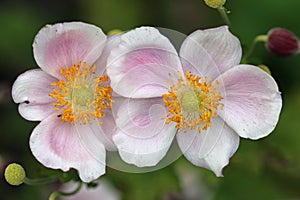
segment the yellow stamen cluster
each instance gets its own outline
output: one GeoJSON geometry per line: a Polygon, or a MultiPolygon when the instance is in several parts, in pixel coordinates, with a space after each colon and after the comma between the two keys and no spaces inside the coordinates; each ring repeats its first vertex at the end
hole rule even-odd
{"type": "Polygon", "coordinates": [[[77,123],[82,124],[86,124],[90,123],[93,119],[99,119],[103,116],[106,109],[111,109],[112,103],[111,95],[112,91],[111,87],[105,84],[108,80],[107,76],[94,77],[96,66],[91,66],[85,63],[78,62],[78,65],[73,65],[72,67],[68,67],[60,69],[60,74],[65,78],[51,84],[54,87],[53,92],[49,95],[56,100],[53,104],[56,108],[56,109],[61,111],[61,119],[65,122],[69,122],[73,124],[77,123]]]}
{"type": "Polygon", "coordinates": [[[217,110],[223,108],[223,104],[220,102],[223,98],[219,92],[215,88],[219,87],[219,83],[215,82],[211,83],[211,80],[205,78],[205,80],[200,83],[201,77],[192,74],[188,71],[186,71],[185,79],[181,76],[175,84],[171,76],[171,82],[172,84],[169,90],[169,93],[163,95],[163,101],[164,101],[169,113],[165,116],[166,124],[173,122],[177,123],[176,126],[180,131],[184,130],[185,132],[193,129],[197,128],[198,132],[206,129],[211,126],[211,119],[217,116],[217,110]]]}

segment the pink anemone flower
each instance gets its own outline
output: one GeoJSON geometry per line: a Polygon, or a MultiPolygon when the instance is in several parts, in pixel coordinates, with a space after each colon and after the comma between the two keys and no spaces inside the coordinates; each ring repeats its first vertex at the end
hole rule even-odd
{"type": "Polygon", "coordinates": [[[113,110],[118,129],[112,137],[123,160],[140,167],[156,165],[166,154],[175,135],[179,146],[185,157],[194,165],[210,169],[218,176],[222,176],[222,171],[238,148],[240,137],[247,138],[255,140],[266,136],[272,132],[278,121],[282,103],[281,96],[276,83],[272,77],[256,66],[240,64],[242,52],[239,40],[229,32],[228,27],[224,26],[216,28],[203,30],[198,30],[186,37],[181,46],[179,56],[170,41],[156,29],[151,27],[143,27],[132,30],[122,35],[118,47],[113,48],[108,58],[107,73],[111,81],[111,86],[116,93],[127,98],[117,102],[113,110]]]}
{"type": "Polygon", "coordinates": [[[93,25],[80,22],[70,22],[52,25],[48,25],[41,29],[34,39],[33,47],[34,57],[37,63],[40,68],[29,70],[18,76],[13,85],[12,92],[12,96],[14,101],[19,104],[19,112],[23,118],[32,121],[41,121],[34,129],[30,138],[30,147],[33,154],[40,163],[47,167],[67,171],[71,168],[77,169],[80,177],[84,182],[90,182],[105,173],[105,146],[109,151],[115,148],[110,137],[114,132],[115,128],[115,124],[110,110],[112,102],[111,95],[112,90],[109,85],[107,76],[103,75],[105,68],[102,64],[106,61],[107,53],[110,47],[105,45],[109,43],[109,41],[101,29],[93,25]],[[102,66],[96,66],[99,62],[102,66]]]}

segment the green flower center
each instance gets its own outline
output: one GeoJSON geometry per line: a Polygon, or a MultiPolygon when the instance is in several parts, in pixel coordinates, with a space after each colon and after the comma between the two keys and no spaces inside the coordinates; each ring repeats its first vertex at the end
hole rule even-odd
{"type": "Polygon", "coordinates": [[[176,84],[171,77],[171,83],[173,83],[169,89],[168,93],[163,95],[163,101],[165,102],[165,106],[169,112],[164,118],[166,119],[166,125],[174,121],[179,131],[184,130],[185,132],[196,128],[199,132],[206,129],[211,126],[211,119],[217,116],[217,111],[223,108],[221,101],[224,97],[215,89],[220,86],[218,82],[211,83],[211,81],[206,78],[201,82],[201,77],[195,75],[187,71],[185,76],[185,80],[182,76],[177,80],[176,84]]]}
{"type": "Polygon", "coordinates": [[[184,93],[183,94],[183,95],[180,102],[181,102],[181,103],[183,110],[187,111],[188,112],[195,112],[199,110],[199,106],[200,104],[198,96],[197,98],[197,93],[195,91],[191,90],[192,91],[188,91],[184,93]]]}
{"type": "Polygon", "coordinates": [[[85,106],[89,105],[94,98],[94,93],[93,89],[95,88],[92,88],[86,85],[77,86],[80,88],[73,89],[73,91],[71,93],[73,101],[73,103],[79,106],[85,106]]]}

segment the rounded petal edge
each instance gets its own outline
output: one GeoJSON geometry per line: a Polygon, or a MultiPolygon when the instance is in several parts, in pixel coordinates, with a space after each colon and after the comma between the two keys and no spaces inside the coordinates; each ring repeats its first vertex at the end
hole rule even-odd
{"type": "Polygon", "coordinates": [[[15,103],[20,103],[19,107],[18,107],[20,115],[24,118],[31,121],[40,121],[44,119],[56,111],[52,105],[53,99],[48,95],[52,92],[52,88],[50,84],[57,81],[57,79],[51,76],[45,72],[40,69],[33,69],[25,72],[18,76],[12,87],[12,97],[15,103]]]}
{"type": "Polygon", "coordinates": [[[165,124],[165,119],[162,119],[165,109],[162,105],[163,101],[159,98],[154,98],[150,99],[124,99],[119,103],[120,105],[116,108],[115,113],[116,123],[119,128],[115,135],[112,137],[117,147],[120,155],[123,160],[129,164],[133,164],[139,167],[146,167],[155,166],[166,154],[172,142],[176,132],[176,127],[172,124],[165,124]]]}
{"type": "Polygon", "coordinates": [[[170,73],[174,77],[178,77],[178,72],[182,72],[181,63],[175,48],[171,43],[168,38],[162,35],[156,28],[150,27],[141,27],[130,31],[121,35],[120,40],[120,44],[112,50],[108,58],[107,73],[111,80],[111,85],[115,92],[124,97],[139,98],[158,97],[167,92],[167,88],[166,83],[169,79],[170,73]]]}
{"type": "Polygon", "coordinates": [[[204,77],[208,77],[214,79],[227,70],[240,63],[242,54],[242,50],[241,45],[239,39],[230,32],[227,26],[222,26],[220,27],[203,30],[198,30],[190,34],[184,41],[180,49],[180,56],[183,64],[183,68],[188,70],[195,74],[199,74],[204,77]]]}
{"type": "Polygon", "coordinates": [[[220,117],[218,117],[212,120],[212,126],[207,130],[199,133],[195,130],[185,133],[177,133],[177,140],[178,144],[184,155],[191,163],[197,166],[206,168],[214,172],[216,176],[221,177],[223,176],[222,171],[224,167],[228,165],[230,159],[237,150],[239,145],[239,136],[229,127],[224,122],[220,117]]]}
{"type": "Polygon", "coordinates": [[[242,138],[259,139],[268,135],[273,131],[278,122],[282,105],[282,99],[277,84],[272,76],[255,66],[249,65],[238,65],[221,75],[217,80],[221,85],[221,90],[223,90],[224,98],[222,102],[224,106],[223,110],[219,111],[219,115],[225,120],[227,124],[237,132],[242,138]]]}
{"type": "MultiPolygon", "coordinates": [[[[80,177],[83,182],[90,182],[96,179],[105,173],[105,150],[103,145],[97,147],[97,151],[102,153],[96,156],[85,147],[76,131],[78,130],[72,125],[68,123],[63,123],[60,118],[55,115],[50,115],[50,116],[37,125],[33,131],[30,138],[30,148],[36,159],[46,167],[56,169],[60,169],[63,171],[67,171],[71,168],[75,168],[78,172],[80,177]]],[[[91,130],[86,126],[80,130],[87,130],[84,132],[88,134],[91,130]]],[[[94,144],[94,140],[90,142],[94,144]]]]}
{"type": "Polygon", "coordinates": [[[100,28],[96,26],[89,24],[81,22],[67,22],[51,25],[47,25],[39,31],[34,40],[33,47],[34,57],[38,65],[46,72],[57,78],[61,78],[61,75],[59,71],[61,68],[70,67],[73,65],[77,65],[80,62],[85,62],[89,64],[93,64],[101,54],[103,49],[106,42],[106,36],[100,28]]]}

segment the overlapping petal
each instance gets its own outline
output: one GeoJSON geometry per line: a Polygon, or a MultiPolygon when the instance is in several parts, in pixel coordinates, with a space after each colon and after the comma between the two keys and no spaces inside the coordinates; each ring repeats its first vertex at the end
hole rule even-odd
{"type": "Polygon", "coordinates": [[[118,47],[112,50],[107,63],[107,72],[111,80],[111,85],[115,92],[125,97],[136,98],[158,97],[167,92],[166,81],[171,73],[173,77],[178,77],[178,72],[182,72],[181,65],[176,50],[167,38],[161,34],[157,29],[150,27],[142,27],[130,31],[121,35],[118,47]]]}
{"type": "Polygon", "coordinates": [[[101,29],[93,25],[88,24],[80,22],[71,22],[67,23],[61,23],[53,25],[47,25],[39,31],[35,38],[33,45],[34,56],[37,63],[44,71],[48,73],[57,78],[62,78],[59,72],[60,68],[69,66],[76,65],[80,62],[85,62],[89,64],[93,64],[98,58],[101,54],[103,49],[106,42],[106,36],[101,29]]]}
{"type": "MultiPolygon", "coordinates": [[[[95,139],[102,143],[105,147],[106,150],[111,151],[116,151],[117,149],[116,145],[114,143],[112,138],[115,133],[116,133],[117,129],[117,128],[114,117],[113,116],[111,110],[109,110],[105,112],[105,116],[104,116],[99,120],[95,120],[90,126],[93,131],[95,135],[95,139]]],[[[86,144],[89,145],[89,144],[90,143],[86,144]]]]}
{"type": "Polygon", "coordinates": [[[117,125],[119,129],[113,137],[113,139],[118,149],[121,158],[127,163],[134,164],[139,167],[152,166],[156,165],[166,154],[171,144],[176,132],[175,126],[170,124],[166,125],[163,118],[163,113],[166,113],[162,100],[159,98],[153,98],[149,99],[120,99],[115,111],[114,110],[117,125]]]}
{"type": "Polygon", "coordinates": [[[178,133],[177,138],[178,144],[184,155],[190,162],[197,166],[203,167],[213,171],[217,176],[222,176],[222,169],[228,164],[231,157],[236,151],[239,145],[239,136],[219,117],[213,119],[211,127],[207,130],[200,133],[196,130],[191,131],[186,133],[178,133]]]}
{"type": "Polygon", "coordinates": [[[57,169],[61,169],[64,171],[74,168],[78,170],[80,178],[85,182],[90,182],[105,173],[105,148],[101,143],[94,139],[94,132],[89,126],[81,125],[75,126],[69,123],[62,122],[60,118],[55,115],[51,115],[45,119],[34,129],[30,138],[30,147],[33,154],[37,159],[40,162],[47,167],[57,169]],[[86,148],[86,144],[90,144],[90,148],[86,148]]]}
{"type": "Polygon", "coordinates": [[[18,110],[21,116],[25,119],[31,121],[41,121],[46,118],[50,115],[55,113],[59,116],[59,112],[53,108],[53,104],[52,103],[34,104],[20,103],[22,104],[19,104],[18,110]]]}
{"type": "Polygon", "coordinates": [[[12,96],[15,103],[20,103],[19,107],[19,111],[22,116],[23,117],[28,120],[36,121],[40,121],[42,120],[51,114],[55,112],[55,110],[52,105],[53,99],[49,95],[52,91],[51,83],[52,83],[58,80],[43,71],[39,69],[32,69],[34,70],[29,70],[18,76],[18,77],[14,83],[12,89],[12,96]]]}
{"type": "Polygon", "coordinates": [[[239,40],[233,35],[229,31],[227,26],[222,26],[220,27],[211,29],[203,30],[198,30],[188,36],[184,41],[181,47],[180,52],[180,56],[182,60],[183,68],[188,70],[195,74],[199,74],[203,77],[208,77],[214,79],[227,70],[236,65],[240,63],[242,52],[241,46],[239,40]]]}
{"type": "Polygon", "coordinates": [[[275,127],[278,121],[280,112],[282,105],[282,99],[275,80],[267,73],[257,67],[249,65],[239,65],[223,73],[217,80],[221,83],[222,87],[221,90],[225,91],[223,103],[225,108],[219,112],[220,116],[225,120],[227,124],[237,132],[241,137],[253,139],[258,139],[267,136],[275,127]]]}
{"type": "Polygon", "coordinates": [[[112,49],[117,48],[120,43],[121,34],[116,34],[108,37],[107,40],[106,44],[103,50],[101,55],[95,63],[97,67],[95,75],[100,76],[106,74],[106,68],[108,65],[108,58],[112,50],[112,49]]]}

